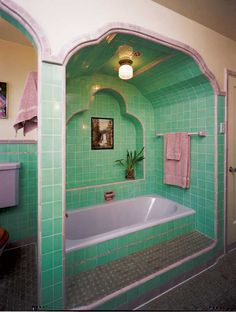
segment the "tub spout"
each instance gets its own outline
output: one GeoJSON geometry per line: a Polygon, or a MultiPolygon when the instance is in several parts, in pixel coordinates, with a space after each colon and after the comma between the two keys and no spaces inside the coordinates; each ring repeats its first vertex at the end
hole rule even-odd
{"type": "Polygon", "coordinates": [[[115,192],[113,191],[108,191],[104,192],[104,197],[105,201],[109,201],[113,200],[113,199],[115,196],[115,192]]]}

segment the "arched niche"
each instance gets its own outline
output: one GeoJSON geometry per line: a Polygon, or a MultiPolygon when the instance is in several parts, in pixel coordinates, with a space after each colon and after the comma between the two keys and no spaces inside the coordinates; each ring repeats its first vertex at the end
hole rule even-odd
{"type": "MultiPolygon", "coordinates": [[[[77,111],[67,122],[66,135],[66,181],[67,189],[76,188],[83,188],[100,185],[123,182],[125,181],[125,169],[114,161],[118,159],[125,158],[127,150],[138,151],[144,146],[144,128],[141,120],[136,116],[128,112],[128,105],[125,99],[117,90],[110,88],[100,88],[91,94],[88,107],[77,111]],[[91,127],[91,117],[102,118],[108,118],[113,120],[114,132],[114,145],[112,149],[101,149],[93,150],[91,146],[91,138],[92,134],[91,127]]],[[[144,179],[144,162],[137,164],[136,171],[136,179],[144,179]]]]}

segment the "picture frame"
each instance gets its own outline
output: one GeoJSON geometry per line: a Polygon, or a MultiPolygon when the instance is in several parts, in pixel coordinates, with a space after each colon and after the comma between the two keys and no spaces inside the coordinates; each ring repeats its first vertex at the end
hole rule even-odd
{"type": "Polygon", "coordinates": [[[113,118],[112,118],[91,117],[91,149],[94,150],[113,149],[114,147],[114,122],[113,118]]]}
{"type": "Polygon", "coordinates": [[[0,82],[0,119],[6,119],[7,117],[8,106],[7,91],[7,83],[5,82],[0,82]]]}

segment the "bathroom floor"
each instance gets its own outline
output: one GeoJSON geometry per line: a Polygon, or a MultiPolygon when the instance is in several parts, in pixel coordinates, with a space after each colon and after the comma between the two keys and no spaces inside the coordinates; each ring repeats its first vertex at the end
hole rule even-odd
{"type": "Polygon", "coordinates": [[[66,295],[67,307],[68,309],[85,306],[94,302],[145,277],[170,265],[208,246],[213,242],[210,239],[196,231],[193,231],[154,246],[132,254],[104,265],[99,266],[86,272],[82,272],[75,276],[67,278],[66,283],[66,295]]]}
{"type": "Polygon", "coordinates": [[[234,250],[222,257],[216,265],[196,277],[181,285],[149,303],[140,307],[140,310],[171,311],[210,311],[236,311],[236,250],[234,250]]]}
{"type": "Polygon", "coordinates": [[[30,244],[25,246],[7,250],[5,250],[0,258],[0,310],[6,310],[10,311],[15,310],[33,310],[33,306],[37,306],[37,277],[36,254],[36,244],[30,244]]]}
{"type": "MultiPolygon", "coordinates": [[[[192,235],[184,236],[178,242],[174,239],[168,242],[162,243],[161,248],[150,247],[146,250],[112,262],[107,266],[100,266],[99,270],[95,269],[80,274],[75,278],[71,278],[67,279],[67,309],[84,304],[94,298],[106,295],[110,289],[123,286],[126,282],[130,283],[144,274],[149,273],[154,269],[158,269],[173,257],[176,262],[177,257],[182,257],[197,250],[207,246],[211,241],[197,232],[192,232],[192,235]],[[181,251],[177,252],[177,246],[172,253],[173,245],[177,243],[182,246],[181,251]],[[155,263],[158,256],[160,261],[158,268],[155,263]],[[93,298],[89,297],[92,293],[93,298]]],[[[140,310],[171,311],[194,311],[199,310],[236,311],[236,249],[223,257],[216,265],[194,278],[179,286],[147,304],[139,308],[140,310]]],[[[26,246],[5,251],[0,258],[0,311],[27,310],[33,310],[33,306],[37,305],[37,279],[36,248],[36,244],[30,244],[26,246]]]]}

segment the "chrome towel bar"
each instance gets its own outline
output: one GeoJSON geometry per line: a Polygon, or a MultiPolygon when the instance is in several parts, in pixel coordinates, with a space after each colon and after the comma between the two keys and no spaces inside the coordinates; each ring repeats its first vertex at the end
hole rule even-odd
{"type": "MultiPolygon", "coordinates": [[[[205,131],[201,131],[197,132],[188,132],[189,137],[190,136],[194,136],[205,137],[209,134],[205,131]]],[[[157,133],[156,135],[157,137],[161,137],[165,135],[162,133],[157,133]]]]}

